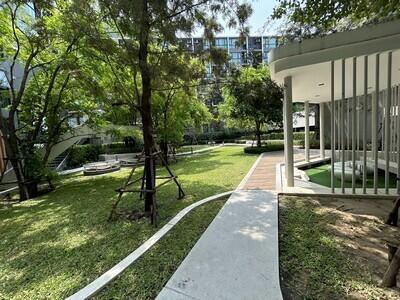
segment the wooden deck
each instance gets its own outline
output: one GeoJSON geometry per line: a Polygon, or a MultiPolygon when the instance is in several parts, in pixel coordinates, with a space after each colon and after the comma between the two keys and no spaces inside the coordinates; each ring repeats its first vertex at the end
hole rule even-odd
{"type": "MultiPolygon", "coordinates": [[[[260,159],[260,160],[245,184],[241,189],[256,190],[260,189],[265,190],[272,190],[272,191],[276,189],[276,165],[284,161],[284,151],[279,151],[277,152],[273,152],[265,153],[260,159]]],[[[296,160],[300,159],[305,156],[302,154],[295,154],[294,159],[296,160]]]]}

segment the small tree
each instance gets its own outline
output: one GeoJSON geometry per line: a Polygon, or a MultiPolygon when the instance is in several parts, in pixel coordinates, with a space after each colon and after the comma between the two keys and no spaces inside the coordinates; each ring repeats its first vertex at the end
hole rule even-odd
{"type": "Polygon", "coordinates": [[[282,123],[282,103],[283,93],[282,88],[275,83],[271,78],[268,69],[264,66],[258,68],[250,67],[246,67],[239,70],[233,70],[228,82],[223,90],[225,101],[219,106],[220,116],[226,123],[228,127],[253,127],[257,138],[257,146],[261,148],[261,131],[264,125],[276,125],[282,123]]]}
{"type": "Polygon", "coordinates": [[[191,88],[185,92],[181,89],[176,90],[174,89],[164,92],[156,93],[153,98],[153,105],[152,109],[154,122],[155,132],[166,162],[168,163],[168,144],[177,144],[182,143],[184,134],[186,129],[200,129],[203,124],[211,119],[212,117],[206,105],[197,98],[197,94],[195,88],[191,88]]]}

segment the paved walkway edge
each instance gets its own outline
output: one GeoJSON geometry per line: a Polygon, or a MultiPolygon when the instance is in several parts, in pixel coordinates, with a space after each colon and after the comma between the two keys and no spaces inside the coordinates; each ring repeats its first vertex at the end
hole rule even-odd
{"type": "Polygon", "coordinates": [[[263,153],[259,155],[257,159],[254,163],[253,165],[246,175],[242,180],[236,189],[237,190],[243,189],[243,188],[251,176],[254,172],[257,166],[261,160],[262,158],[266,153],[263,153]]]}
{"type": "Polygon", "coordinates": [[[266,153],[260,155],[252,167],[234,192],[175,272],[155,300],[223,300],[261,299],[282,300],[279,276],[278,202],[276,193],[266,189],[247,189],[246,184],[256,172],[257,167],[266,153]]]}
{"type": "Polygon", "coordinates": [[[228,191],[198,201],[188,206],[182,210],[173,218],[150,238],[134,251],[121,261],[109,270],[86,286],[66,299],[69,300],[75,300],[88,299],[97,293],[112,281],[124,272],[125,270],[148,250],[170,230],[187,214],[195,208],[210,201],[217,200],[231,195],[234,191],[228,191]]]}

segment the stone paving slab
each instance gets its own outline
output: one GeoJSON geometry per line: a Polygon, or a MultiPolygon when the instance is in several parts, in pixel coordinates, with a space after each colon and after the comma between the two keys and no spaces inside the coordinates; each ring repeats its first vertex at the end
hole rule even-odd
{"type": "Polygon", "coordinates": [[[232,195],[205,232],[171,278],[156,299],[160,300],[181,299],[203,299],[207,300],[220,299],[240,300],[245,299],[282,299],[279,283],[278,226],[277,196],[274,192],[263,190],[237,190],[232,195]]]}

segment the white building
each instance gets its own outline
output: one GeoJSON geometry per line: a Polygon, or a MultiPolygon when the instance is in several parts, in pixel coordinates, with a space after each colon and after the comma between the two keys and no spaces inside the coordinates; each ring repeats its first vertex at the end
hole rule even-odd
{"type": "MultiPolygon", "coordinates": [[[[320,160],[331,158],[331,188],[326,188],[325,192],[334,193],[348,193],[395,194],[400,191],[399,183],[397,191],[389,188],[389,180],[390,172],[400,177],[400,119],[399,115],[400,99],[399,91],[400,77],[400,20],[368,26],[352,31],[344,32],[288,44],[270,51],[269,61],[272,77],[279,83],[284,84],[285,89],[284,106],[285,164],[282,179],[283,190],[297,190],[301,187],[311,189],[316,187],[299,178],[294,157],[293,144],[293,129],[292,102],[305,102],[306,118],[310,102],[320,104],[320,160]],[[378,188],[378,178],[383,170],[385,183],[383,188],[378,188]],[[339,188],[334,187],[334,173],[342,182],[339,188]],[[345,188],[345,180],[351,180],[351,188],[345,188]],[[362,188],[356,188],[356,180],[362,180],[362,188]],[[367,188],[367,182],[373,181],[373,188],[367,188]]],[[[311,163],[308,135],[306,133],[304,164],[311,163]]]]}

